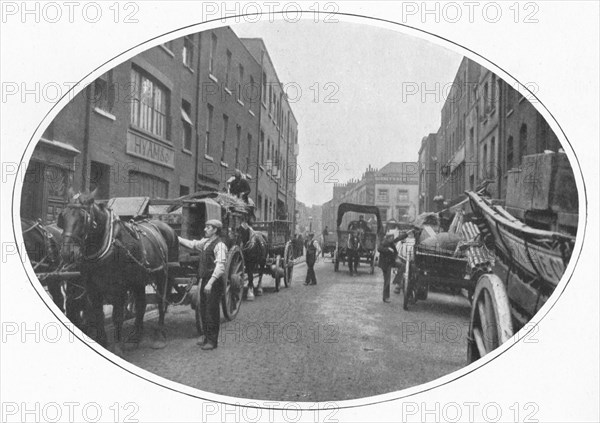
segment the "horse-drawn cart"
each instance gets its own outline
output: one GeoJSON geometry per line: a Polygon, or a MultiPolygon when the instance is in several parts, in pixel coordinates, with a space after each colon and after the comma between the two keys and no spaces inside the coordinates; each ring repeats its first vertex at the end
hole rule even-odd
{"type": "Polygon", "coordinates": [[[285,287],[290,287],[292,282],[294,265],[294,253],[292,239],[292,227],[293,223],[289,221],[278,220],[274,221],[254,222],[253,229],[263,234],[266,240],[267,246],[267,257],[262,269],[256,269],[261,273],[269,273],[275,278],[275,290],[279,290],[281,279],[283,279],[285,287]]]}
{"type": "Polygon", "coordinates": [[[334,255],[334,272],[339,271],[339,262],[345,263],[354,254],[358,254],[358,261],[366,262],[370,267],[370,273],[374,274],[375,256],[377,249],[378,234],[383,233],[383,228],[379,208],[375,206],[347,203],[343,203],[338,207],[337,218],[337,240],[334,255]],[[359,221],[353,221],[346,225],[347,230],[342,229],[346,223],[344,218],[347,213],[373,214],[376,218],[377,224],[377,232],[372,231],[368,226],[352,225],[359,221]],[[348,242],[353,235],[358,235],[360,245],[356,251],[350,251],[348,247],[348,242]]]}
{"type": "Polygon", "coordinates": [[[493,267],[494,259],[482,241],[477,227],[471,222],[463,222],[463,212],[459,210],[455,215],[452,227],[454,232],[446,233],[435,233],[431,225],[426,225],[425,230],[415,238],[410,237],[405,240],[399,251],[399,257],[403,270],[401,286],[404,295],[403,302],[403,308],[407,310],[409,304],[413,304],[420,300],[426,300],[431,286],[439,288],[455,293],[459,293],[465,290],[469,299],[472,297],[477,279],[481,274],[491,272],[493,267]],[[451,249],[444,248],[443,242],[450,238],[455,247],[451,249]]]}
{"type": "MultiPolygon", "coordinates": [[[[217,219],[223,221],[223,231],[222,236],[228,248],[224,279],[225,287],[222,299],[222,311],[226,319],[231,320],[235,318],[241,305],[244,274],[244,258],[239,246],[237,229],[247,220],[248,216],[244,203],[226,194],[212,193],[204,193],[174,200],[152,199],[145,197],[123,198],[112,198],[107,205],[124,220],[142,221],[147,220],[157,220],[167,223],[180,236],[187,239],[203,239],[205,222],[211,219],[217,219]]],[[[178,256],[170,258],[168,264],[168,283],[164,291],[147,294],[147,303],[156,303],[159,295],[171,305],[191,304],[195,310],[197,331],[202,332],[200,320],[198,266],[199,254],[180,246],[178,256]]]]}
{"type": "Polygon", "coordinates": [[[480,228],[486,242],[494,247],[498,259],[494,271],[481,275],[477,283],[473,298],[469,330],[468,359],[471,363],[507,341],[514,333],[527,324],[548,299],[558,284],[569,262],[575,241],[575,236],[553,231],[534,229],[515,218],[501,206],[473,192],[467,192],[471,207],[474,213],[474,220],[480,228]]]}

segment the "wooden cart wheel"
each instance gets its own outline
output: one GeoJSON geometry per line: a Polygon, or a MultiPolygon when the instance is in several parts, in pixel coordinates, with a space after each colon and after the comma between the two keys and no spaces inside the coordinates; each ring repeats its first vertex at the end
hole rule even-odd
{"type": "Polygon", "coordinates": [[[277,255],[275,259],[275,278],[275,288],[276,292],[278,292],[280,287],[281,279],[281,275],[279,271],[282,267],[282,259],[280,255],[277,255]]]}
{"type": "Polygon", "coordinates": [[[334,253],[334,272],[338,272],[339,270],[339,248],[338,243],[336,243],[336,247],[334,253]]]}
{"type": "Polygon", "coordinates": [[[478,280],[473,300],[468,337],[468,359],[469,363],[473,362],[487,354],[507,341],[514,334],[510,306],[506,289],[502,281],[495,274],[484,274],[478,280]]]}
{"type": "Polygon", "coordinates": [[[287,241],[284,251],[284,283],[286,287],[290,287],[292,283],[294,266],[293,247],[291,241],[287,241]]]}
{"type": "Polygon", "coordinates": [[[225,268],[225,287],[222,299],[222,308],[226,319],[230,321],[234,319],[239,311],[242,300],[244,268],[244,259],[241,250],[238,246],[233,246],[228,253],[225,268]]]}

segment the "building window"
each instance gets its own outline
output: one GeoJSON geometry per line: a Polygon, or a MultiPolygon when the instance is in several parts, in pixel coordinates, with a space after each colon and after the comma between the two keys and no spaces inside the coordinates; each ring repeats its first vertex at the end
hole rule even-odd
{"type": "Polygon", "coordinates": [[[236,138],[235,159],[235,168],[239,170],[239,153],[241,141],[241,132],[242,130],[240,125],[236,125],[236,138]]]}
{"type": "Polygon", "coordinates": [[[488,151],[487,144],[483,146],[483,152],[482,165],[483,163],[482,175],[483,179],[487,179],[487,175],[486,170],[487,172],[488,155],[488,151]]]}
{"type": "Polygon", "coordinates": [[[483,93],[483,107],[484,113],[486,113],[487,114],[489,110],[489,99],[488,95],[489,95],[488,83],[487,82],[484,84],[483,93]]]}
{"type": "Polygon", "coordinates": [[[527,130],[527,126],[526,124],[522,124],[519,135],[519,163],[520,165],[523,161],[523,157],[528,154],[527,153],[527,136],[528,138],[527,130]]]}
{"type": "Polygon", "coordinates": [[[382,221],[386,221],[388,218],[387,213],[388,215],[388,208],[379,208],[380,210],[380,216],[382,220],[382,221]]]}
{"type": "Polygon", "coordinates": [[[224,114],[223,117],[223,128],[222,147],[221,162],[225,162],[226,152],[226,145],[228,128],[228,124],[229,120],[228,116],[224,114]]]}
{"type": "Polygon", "coordinates": [[[256,94],[258,94],[258,87],[256,87],[255,81],[252,75],[250,75],[249,80],[249,90],[248,90],[244,88],[244,90],[243,94],[247,94],[245,100],[249,102],[249,103],[253,103],[255,98],[255,89],[257,89],[256,94]]]}
{"type": "Polygon", "coordinates": [[[189,195],[190,191],[190,189],[188,186],[180,185],[180,189],[179,194],[180,197],[184,196],[189,195]]]}
{"type": "Polygon", "coordinates": [[[405,190],[399,189],[397,192],[397,200],[400,202],[408,202],[409,200],[409,194],[407,190],[405,190]]]}
{"type": "Polygon", "coordinates": [[[155,198],[168,198],[168,182],[153,175],[148,174],[136,171],[129,171],[129,196],[133,197],[140,196],[155,198]]]}
{"type": "Polygon", "coordinates": [[[269,137],[267,140],[267,158],[266,156],[267,164],[271,159],[271,142],[269,137]]]}
{"type": "Polygon", "coordinates": [[[183,64],[191,68],[193,67],[193,59],[194,45],[191,36],[188,36],[184,37],[184,44],[182,54],[183,64]]]}
{"type": "Polygon", "coordinates": [[[115,96],[115,86],[113,82],[113,71],[111,70],[97,78],[94,82],[94,92],[93,101],[95,107],[111,113],[114,106],[115,96]]]}
{"type": "Polygon", "coordinates": [[[269,85],[269,106],[268,111],[269,109],[269,115],[273,114],[272,113],[273,103],[273,92],[272,85],[269,85]]]}
{"type": "Polygon", "coordinates": [[[400,220],[405,220],[408,216],[408,207],[397,207],[397,219],[400,220]]]}
{"type": "Polygon", "coordinates": [[[231,68],[232,54],[228,49],[226,52],[226,69],[225,82],[225,86],[226,88],[230,88],[230,76],[231,68]]]}
{"type": "Polygon", "coordinates": [[[488,174],[490,178],[495,178],[496,172],[496,162],[495,141],[495,137],[492,137],[490,147],[490,160],[488,174]]]}
{"type": "Polygon", "coordinates": [[[237,88],[238,94],[238,100],[242,101],[242,90],[244,79],[244,68],[242,64],[239,64],[238,69],[238,78],[239,76],[238,83],[238,90],[237,88]]]}
{"type": "Polygon", "coordinates": [[[514,141],[512,136],[511,135],[508,139],[507,144],[506,163],[507,169],[512,169],[514,165],[514,141]]]}
{"type": "Polygon", "coordinates": [[[212,126],[213,116],[213,106],[209,104],[207,104],[207,118],[206,125],[205,146],[205,154],[210,156],[210,135],[212,126]]]}
{"type": "Polygon", "coordinates": [[[264,132],[262,129],[260,132],[260,149],[259,153],[260,161],[261,164],[264,164],[265,160],[265,137],[264,132]]]}
{"type": "Polygon", "coordinates": [[[181,112],[182,118],[182,145],[185,150],[190,151],[192,150],[192,132],[193,124],[190,116],[192,115],[191,110],[191,106],[189,102],[182,100],[181,112]]]}
{"type": "Polygon", "coordinates": [[[496,93],[497,87],[496,75],[492,73],[491,88],[491,96],[490,107],[492,111],[494,111],[496,107],[496,93]]]}
{"type": "Polygon", "coordinates": [[[249,171],[251,162],[252,148],[252,136],[249,132],[247,136],[248,144],[248,152],[246,162],[246,171],[249,171]]]}
{"type": "Polygon", "coordinates": [[[266,75],[263,71],[262,76],[262,103],[265,103],[265,99],[267,98],[267,82],[266,75]]]}
{"type": "Polygon", "coordinates": [[[211,35],[211,47],[209,61],[209,73],[213,74],[215,73],[215,69],[214,62],[216,57],[217,47],[217,37],[213,32],[211,35]]]}
{"type": "Polygon", "coordinates": [[[131,73],[132,92],[131,111],[131,124],[158,136],[167,139],[168,95],[166,89],[161,86],[158,82],[143,74],[134,68],[131,73]]]}
{"type": "Polygon", "coordinates": [[[389,200],[389,193],[388,189],[378,189],[377,200],[380,202],[388,202],[389,200]]]}
{"type": "Polygon", "coordinates": [[[474,154],[474,129],[475,128],[471,127],[469,133],[469,147],[470,155],[473,156],[474,154]]]}

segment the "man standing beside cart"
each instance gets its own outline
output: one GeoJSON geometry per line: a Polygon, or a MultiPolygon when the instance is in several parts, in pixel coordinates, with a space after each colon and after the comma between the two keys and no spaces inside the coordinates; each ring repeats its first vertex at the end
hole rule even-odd
{"type": "Polygon", "coordinates": [[[400,232],[397,230],[392,230],[387,232],[378,249],[380,255],[379,258],[379,267],[382,269],[384,282],[383,289],[383,302],[390,303],[390,289],[391,269],[396,265],[396,257],[398,256],[398,252],[396,248],[396,243],[403,240],[408,237],[408,232],[400,232]]]}
{"type": "Polygon", "coordinates": [[[320,252],[320,247],[318,241],[314,239],[314,233],[308,233],[308,239],[306,242],[306,256],[307,272],[306,279],[304,285],[316,285],[317,283],[316,275],[314,270],[314,266],[318,259],[320,252]]]}
{"type": "Polygon", "coordinates": [[[224,287],[223,276],[225,272],[225,265],[227,258],[227,248],[221,237],[222,224],[220,220],[212,219],[206,222],[204,231],[206,236],[201,240],[190,240],[179,237],[179,243],[187,248],[199,251],[200,255],[199,260],[198,275],[201,280],[200,293],[200,308],[202,324],[204,335],[199,343],[203,350],[211,350],[217,348],[220,323],[220,305],[224,287]]]}

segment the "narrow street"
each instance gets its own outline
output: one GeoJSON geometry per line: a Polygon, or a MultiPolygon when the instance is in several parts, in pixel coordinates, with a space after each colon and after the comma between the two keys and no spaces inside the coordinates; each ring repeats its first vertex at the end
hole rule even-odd
{"type": "MultiPolygon", "coordinates": [[[[171,308],[166,318],[168,346],[161,350],[152,350],[150,339],[145,339],[136,350],[126,352],[124,358],[138,366],[168,379],[206,391],[242,398],[285,401],[331,401],[351,399],[386,393],[421,384],[450,373],[466,365],[466,340],[470,308],[466,298],[431,292],[427,301],[419,302],[407,311],[402,310],[402,296],[392,293],[392,303],[382,303],[382,273],[377,267],[374,275],[370,275],[367,264],[361,264],[358,276],[350,277],[345,266],[335,273],[330,258],[316,264],[318,286],[304,286],[306,266],[303,262],[295,267],[292,287],[275,293],[271,276],[264,277],[265,294],[252,302],[244,301],[236,320],[222,324],[218,350],[202,351],[196,344],[197,339],[193,311],[189,306],[171,308]]],[[[146,333],[151,334],[157,318],[149,317],[146,324],[146,333]]]]}

